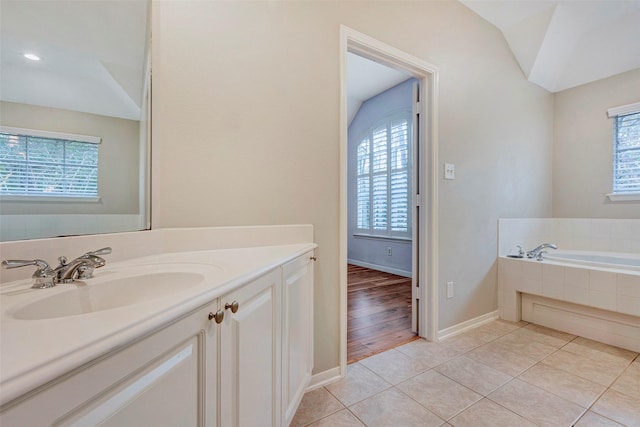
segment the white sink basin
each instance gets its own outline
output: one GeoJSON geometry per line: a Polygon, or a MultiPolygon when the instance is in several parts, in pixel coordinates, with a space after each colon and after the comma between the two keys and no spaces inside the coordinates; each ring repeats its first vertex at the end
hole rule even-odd
{"type": "Polygon", "coordinates": [[[79,281],[69,284],[59,284],[54,288],[37,291],[44,293],[54,290],[58,292],[10,311],[10,316],[16,319],[31,320],[46,319],[79,315],[142,303],[176,294],[208,281],[214,280],[222,270],[214,266],[191,264],[165,265],[159,264],[124,268],[124,269],[105,272],[101,275],[85,281],[79,281]]]}

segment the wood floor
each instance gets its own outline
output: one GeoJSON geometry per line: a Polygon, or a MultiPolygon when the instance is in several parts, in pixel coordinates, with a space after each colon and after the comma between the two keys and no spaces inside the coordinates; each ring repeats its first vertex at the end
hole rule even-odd
{"type": "Polygon", "coordinates": [[[349,364],[361,359],[397,346],[418,338],[411,330],[411,279],[349,264],[348,269],[348,289],[347,300],[348,304],[347,337],[347,358],[349,364]]]}

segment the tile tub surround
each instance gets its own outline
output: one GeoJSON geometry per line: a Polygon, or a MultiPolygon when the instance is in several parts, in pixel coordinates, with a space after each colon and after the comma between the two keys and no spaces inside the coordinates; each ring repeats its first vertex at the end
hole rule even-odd
{"type": "Polygon", "coordinates": [[[394,425],[411,426],[500,427],[527,426],[578,427],[601,426],[640,426],[640,358],[637,353],[536,325],[495,320],[482,326],[436,343],[416,341],[377,355],[370,364],[367,358],[349,366],[347,376],[338,382],[309,392],[305,395],[291,426],[385,426],[394,425]],[[406,358],[412,359],[401,375],[389,374],[398,370],[396,364],[406,358]],[[442,356],[434,363],[430,356],[435,354],[442,356]],[[512,361],[514,355],[521,357],[515,366],[512,361]]]}
{"type": "MultiPolygon", "coordinates": [[[[610,311],[624,326],[624,341],[613,341],[609,343],[627,347],[631,345],[634,350],[640,349],[640,272],[580,266],[563,265],[547,261],[537,261],[524,258],[518,259],[498,257],[498,310],[500,318],[511,321],[517,321],[523,319],[523,306],[522,293],[547,298],[551,300],[568,302],[571,306],[567,310],[582,314],[589,307],[604,311],[593,311],[595,317],[602,316],[607,318],[610,311]]],[[[574,333],[589,334],[579,329],[567,329],[574,333]]],[[[579,328],[579,321],[573,318],[574,328],[579,328]]],[[[548,316],[559,316],[559,311],[548,316]]],[[[603,339],[597,335],[591,338],[603,339]]],[[[550,303],[554,305],[559,307],[559,303],[550,303]]],[[[565,327],[570,327],[568,320],[565,327]]]]}
{"type": "Polygon", "coordinates": [[[640,316],[640,272],[620,272],[610,269],[599,269],[595,268],[561,265],[545,261],[540,262],[535,260],[500,257],[498,261],[498,302],[500,318],[513,321],[520,320],[517,311],[518,299],[517,292],[522,292],[634,316],[640,316]]]}
{"type": "Polygon", "coordinates": [[[640,219],[598,219],[576,218],[519,218],[515,219],[498,219],[498,256],[505,256],[518,245],[522,245],[525,250],[529,250],[544,242],[555,243],[561,250],[574,250],[640,253],[640,219]]]}

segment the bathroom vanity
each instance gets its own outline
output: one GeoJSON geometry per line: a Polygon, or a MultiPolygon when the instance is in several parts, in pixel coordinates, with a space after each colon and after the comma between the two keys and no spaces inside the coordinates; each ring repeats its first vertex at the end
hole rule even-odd
{"type": "Polygon", "coordinates": [[[289,424],[309,383],[313,366],[313,297],[314,243],[167,253],[117,262],[96,271],[94,278],[82,283],[66,284],[43,290],[30,289],[28,280],[2,285],[2,355],[0,424],[4,427],[32,425],[79,426],[110,425],[169,426],[285,426],[289,424]],[[119,299],[100,290],[93,297],[91,291],[127,282],[132,298],[119,299]],[[67,302],[84,298],[95,305],[88,307],[67,302]],[[185,279],[185,287],[162,281],[168,276],[170,281],[185,279]],[[47,311],[50,302],[61,308],[47,311]]]}

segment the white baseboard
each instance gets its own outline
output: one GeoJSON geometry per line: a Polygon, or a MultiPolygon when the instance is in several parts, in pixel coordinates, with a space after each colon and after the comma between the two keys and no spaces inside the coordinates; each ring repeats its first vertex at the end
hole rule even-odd
{"type": "Polygon", "coordinates": [[[438,340],[454,336],[462,333],[470,329],[475,328],[491,321],[498,318],[498,312],[497,310],[460,323],[445,329],[438,331],[438,340]]]}
{"type": "Polygon", "coordinates": [[[351,259],[348,259],[347,262],[354,265],[371,269],[388,273],[410,278],[412,277],[412,272],[393,268],[391,267],[383,266],[365,262],[351,259]]]}
{"type": "Polygon", "coordinates": [[[310,382],[306,390],[306,392],[319,388],[334,382],[341,379],[340,371],[340,367],[337,367],[312,375],[310,382]]]}

